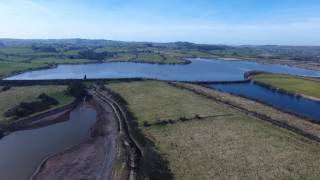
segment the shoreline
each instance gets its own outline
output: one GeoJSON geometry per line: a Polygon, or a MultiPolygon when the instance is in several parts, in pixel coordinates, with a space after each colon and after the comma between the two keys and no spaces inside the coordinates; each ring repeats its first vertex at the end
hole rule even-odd
{"type": "Polygon", "coordinates": [[[273,91],[277,91],[277,92],[290,95],[296,97],[302,97],[306,99],[314,101],[320,103],[320,98],[315,97],[306,95],[304,94],[288,91],[284,89],[280,88],[278,88],[274,86],[254,80],[251,80],[252,83],[253,81],[253,83],[258,85],[269,89],[273,91]]]}
{"type": "MultiPolygon", "coordinates": [[[[320,104],[320,98],[315,97],[306,95],[301,93],[294,92],[288,91],[284,89],[276,87],[272,85],[258,81],[253,79],[254,76],[261,74],[266,74],[283,75],[288,75],[286,74],[276,73],[253,71],[249,71],[245,73],[245,79],[250,81],[253,82],[253,83],[269,89],[273,91],[275,91],[286,94],[296,97],[303,97],[303,98],[317,102],[319,102],[320,104]]],[[[300,78],[305,78],[305,76],[289,75],[290,76],[300,78]]]]}
{"type": "Polygon", "coordinates": [[[300,117],[294,114],[290,113],[284,111],[264,103],[254,100],[239,96],[231,95],[233,94],[218,91],[214,89],[209,88],[205,86],[201,86],[189,84],[172,82],[171,85],[192,91],[205,97],[224,104],[228,105],[232,108],[237,109],[245,113],[253,116],[264,121],[270,122],[270,123],[298,134],[307,138],[315,141],[320,142],[320,136],[319,132],[320,128],[319,124],[309,121],[303,117],[300,117]],[[256,110],[255,108],[251,109],[244,107],[246,103],[251,104],[255,104],[263,108],[270,109],[273,111],[266,113],[264,109],[263,113],[256,110]],[[241,101],[240,102],[236,102],[235,98],[241,101]],[[288,118],[283,119],[282,115],[288,118]],[[294,120],[296,122],[290,122],[294,120]]]}
{"type": "Polygon", "coordinates": [[[291,67],[299,68],[307,70],[311,70],[320,71],[320,65],[319,63],[319,68],[309,68],[298,66],[296,61],[287,63],[282,63],[283,60],[279,60],[279,62],[268,62],[267,60],[255,59],[245,58],[247,59],[241,58],[236,58],[218,57],[212,58],[214,57],[184,57],[186,58],[181,58],[186,62],[178,63],[152,62],[138,61],[132,60],[134,61],[126,60],[107,60],[103,62],[99,62],[97,61],[93,62],[73,63],[50,64],[47,64],[47,66],[19,71],[10,73],[10,74],[3,76],[0,77],[0,80],[5,80],[8,78],[19,75],[25,73],[34,71],[38,71],[52,69],[56,68],[60,65],[77,65],[94,64],[115,63],[130,63],[143,64],[164,65],[187,65],[192,63],[192,60],[202,59],[206,59],[212,61],[216,60],[231,61],[242,61],[255,62],[259,64],[268,64],[279,65],[283,65],[291,67]]]}
{"type": "Polygon", "coordinates": [[[37,113],[37,114],[30,115],[29,117],[21,118],[8,124],[2,125],[0,125],[0,140],[4,137],[16,131],[27,130],[39,128],[49,126],[58,123],[62,122],[67,121],[67,117],[72,110],[79,104],[79,100],[76,99],[71,102],[67,104],[60,107],[37,113]]]}
{"type": "Polygon", "coordinates": [[[294,60],[276,59],[268,59],[250,58],[232,57],[218,57],[217,59],[229,61],[244,61],[255,62],[261,64],[268,64],[281,65],[285,65],[291,67],[299,68],[307,70],[311,70],[320,71],[320,63],[318,62],[299,61],[294,60]],[[317,66],[315,69],[315,64],[317,64],[317,66]],[[306,65],[307,62],[307,67],[306,65]]]}
{"type": "Polygon", "coordinates": [[[118,126],[118,125],[115,119],[115,115],[110,111],[109,106],[107,107],[103,106],[96,98],[93,98],[84,104],[91,107],[97,112],[97,118],[95,123],[90,129],[88,137],[83,141],[77,145],[71,146],[47,157],[41,162],[36,170],[33,174],[30,180],[47,179],[50,177],[59,177],[63,179],[94,179],[97,177],[111,178],[113,174],[115,162],[117,158],[117,149],[119,146],[120,136],[118,128],[114,128],[118,126]],[[85,167],[90,173],[83,171],[85,167]]]}
{"type": "Polygon", "coordinates": [[[60,65],[81,65],[92,64],[117,63],[128,63],[145,64],[164,65],[187,65],[193,63],[189,60],[184,58],[184,62],[180,63],[170,63],[152,62],[138,61],[134,61],[118,60],[120,61],[115,60],[100,62],[92,60],[94,61],[92,62],[73,63],[49,64],[42,64],[44,65],[43,67],[33,68],[28,69],[19,71],[15,71],[7,75],[1,76],[0,75],[0,80],[5,80],[8,78],[19,75],[25,73],[35,71],[47,70],[56,68],[60,65]]]}

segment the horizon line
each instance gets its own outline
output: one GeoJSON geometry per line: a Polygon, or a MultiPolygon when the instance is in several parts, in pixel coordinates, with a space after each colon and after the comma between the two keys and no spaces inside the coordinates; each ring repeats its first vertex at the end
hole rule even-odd
{"type": "Polygon", "coordinates": [[[220,43],[204,43],[188,41],[182,41],[184,40],[178,41],[169,41],[165,42],[155,41],[145,41],[125,40],[116,40],[101,38],[83,38],[79,37],[75,38],[69,37],[71,38],[16,38],[4,37],[0,37],[0,41],[3,40],[32,40],[37,41],[63,40],[78,40],[101,41],[111,41],[115,42],[132,43],[146,43],[165,44],[184,43],[188,43],[198,45],[209,45],[228,46],[282,46],[301,47],[320,47],[320,43],[319,45],[309,45],[303,44],[299,45],[287,44],[232,44],[224,43],[226,44],[220,43]]]}

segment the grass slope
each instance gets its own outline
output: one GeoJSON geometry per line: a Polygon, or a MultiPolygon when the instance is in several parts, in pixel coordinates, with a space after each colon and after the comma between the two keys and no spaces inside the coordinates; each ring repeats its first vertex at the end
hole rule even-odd
{"type": "Polygon", "coordinates": [[[209,116],[226,113],[226,109],[222,107],[218,106],[214,104],[210,100],[199,98],[198,96],[194,96],[192,92],[175,88],[176,87],[169,86],[165,83],[154,81],[148,81],[144,82],[118,83],[107,85],[113,90],[119,93],[132,104],[135,106],[130,106],[130,110],[134,113],[138,120],[140,125],[141,125],[146,121],[150,123],[153,123],[160,119],[169,119],[176,120],[182,117],[193,118],[197,114],[204,116],[209,116]]]}
{"type": "Polygon", "coordinates": [[[47,67],[49,66],[45,64],[35,63],[21,63],[5,62],[1,62],[0,60],[0,78],[1,78],[10,74],[19,72],[27,70],[35,69],[38,68],[47,67]]]}
{"type": "Polygon", "coordinates": [[[10,122],[10,119],[6,118],[4,114],[7,110],[19,104],[20,102],[25,101],[31,101],[33,100],[42,93],[45,93],[59,101],[58,105],[51,108],[56,108],[67,104],[71,102],[74,98],[66,95],[62,92],[66,89],[66,86],[57,86],[52,85],[48,86],[35,86],[17,87],[13,87],[10,89],[6,91],[2,92],[0,92],[0,124],[6,123],[10,122]]]}
{"type": "Polygon", "coordinates": [[[169,167],[173,174],[175,179],[271,179],[317,179],[320,175],[319,169],[320,161],[320,145],[312,142],[289,131],[276,127],[265,122],[246,115],[238,111],[231,109],[227,105],[220,104],[188,91],[176,88],[162,82],[148,81],[142,82],[120,83],[109,84],[108,87],[122,95],[128,102],[128,107],[136,116],[141,128],[146,136],[154,142],[158,152],[169,161],[169,167]],[[183,122],[179,121],[174,124],[159,126],[143,127],[141,123],[144,121],[153,122],[158,118],[162,119],[171,118],[175,119],[181,116],[194,116],[195,114],[212,115],[232,114],[232,116],[221,116],[183,122]]]}
{"type": "Polygon", "coordinates": [[[285,90],[289,92],[297,93],[313,97],[320,98],[320,90],[319,92],[320,86],[320,81],[319,79],[305,78],[293,76],[286,75],[268,74],[261,74],[253,77],[255,81],[270,85],[270,86],[278,88],[285,90]]]}

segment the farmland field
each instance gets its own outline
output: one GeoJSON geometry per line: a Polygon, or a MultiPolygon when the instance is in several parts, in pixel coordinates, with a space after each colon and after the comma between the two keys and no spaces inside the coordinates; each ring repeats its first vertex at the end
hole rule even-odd
{"type": "Polygon", "coordinates": [[[9,109],[17,105],[22,102],[29,102],[35,100],[41,93],[45,93],[50,96],[56,99],[56,100],[60,103],[52,107],[53,108],[62,107],[60,106],[66,105],[66,104],[71,102],[74,98],[66,95],[64,93],[65,88],[66,90],[66,86],[60,86],[50,85],[48,86],[34,86],[16,87],[12,87],[8,90],[6,91],[0,92],[0,124],[6,123],[10,122],[11,119],[4,116],[4,113],[9,109]]]}
{"type": "Polygon", "coordinates": [[[106,86],[125,98],[128,103],[128,109],[133,112],[144,134],[155,143],[155,148],[158,153],[168,161],[169,167],[175,179],[317,179],[320,175],[318,169],[320,162],[320,155],[319,144],[310,141],[287,130],[279,128],[261,120],[244,114],[227,106],[205,98],[192,92],[174,87],[166,83],[153,81],[145,81],[141,82],[121,83],[111,83],[106,86]],[[163,125],[153,125],[157,120],[173,118],[176,122],[163,125]],[[201,119],[195,119],[186,121],[176,120],[180,117],[194,117],[198,114],[201,115],[201,119]],[[143,126],[144,122],[149,122],[152,126],[143,126]]]}
{"type": "Polygon", "coordinates": [[[271,86],[277,88],[279,88],[285,90],[289,92],[297,93],[313,97],[320,98],[320,90],[319,92],[320,86],[320,79],[312,78],[307,78],[291,76],[287,75],[267,74],[261,74],[253,77],[254,80],[271,86]]]}

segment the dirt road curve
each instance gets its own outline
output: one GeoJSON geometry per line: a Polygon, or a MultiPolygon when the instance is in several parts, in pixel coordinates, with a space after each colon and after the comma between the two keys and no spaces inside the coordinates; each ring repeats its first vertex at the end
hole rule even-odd
{"type": "Polygon", "coordinates": [[[82,144],[51,157],[41,165],[38,171],[32,179],[39,180],[77,180],[81,179],[96,180],[106,180],[111,179],[116,157],[116,153],[119,136],[117,120],[113,111],[109,104],[105,103],[95,96],[94,96],[90,103],[94,106],[97,111],[98,116],[97,122],[91,134],[92,136],[88,141],[82,144]]]}

